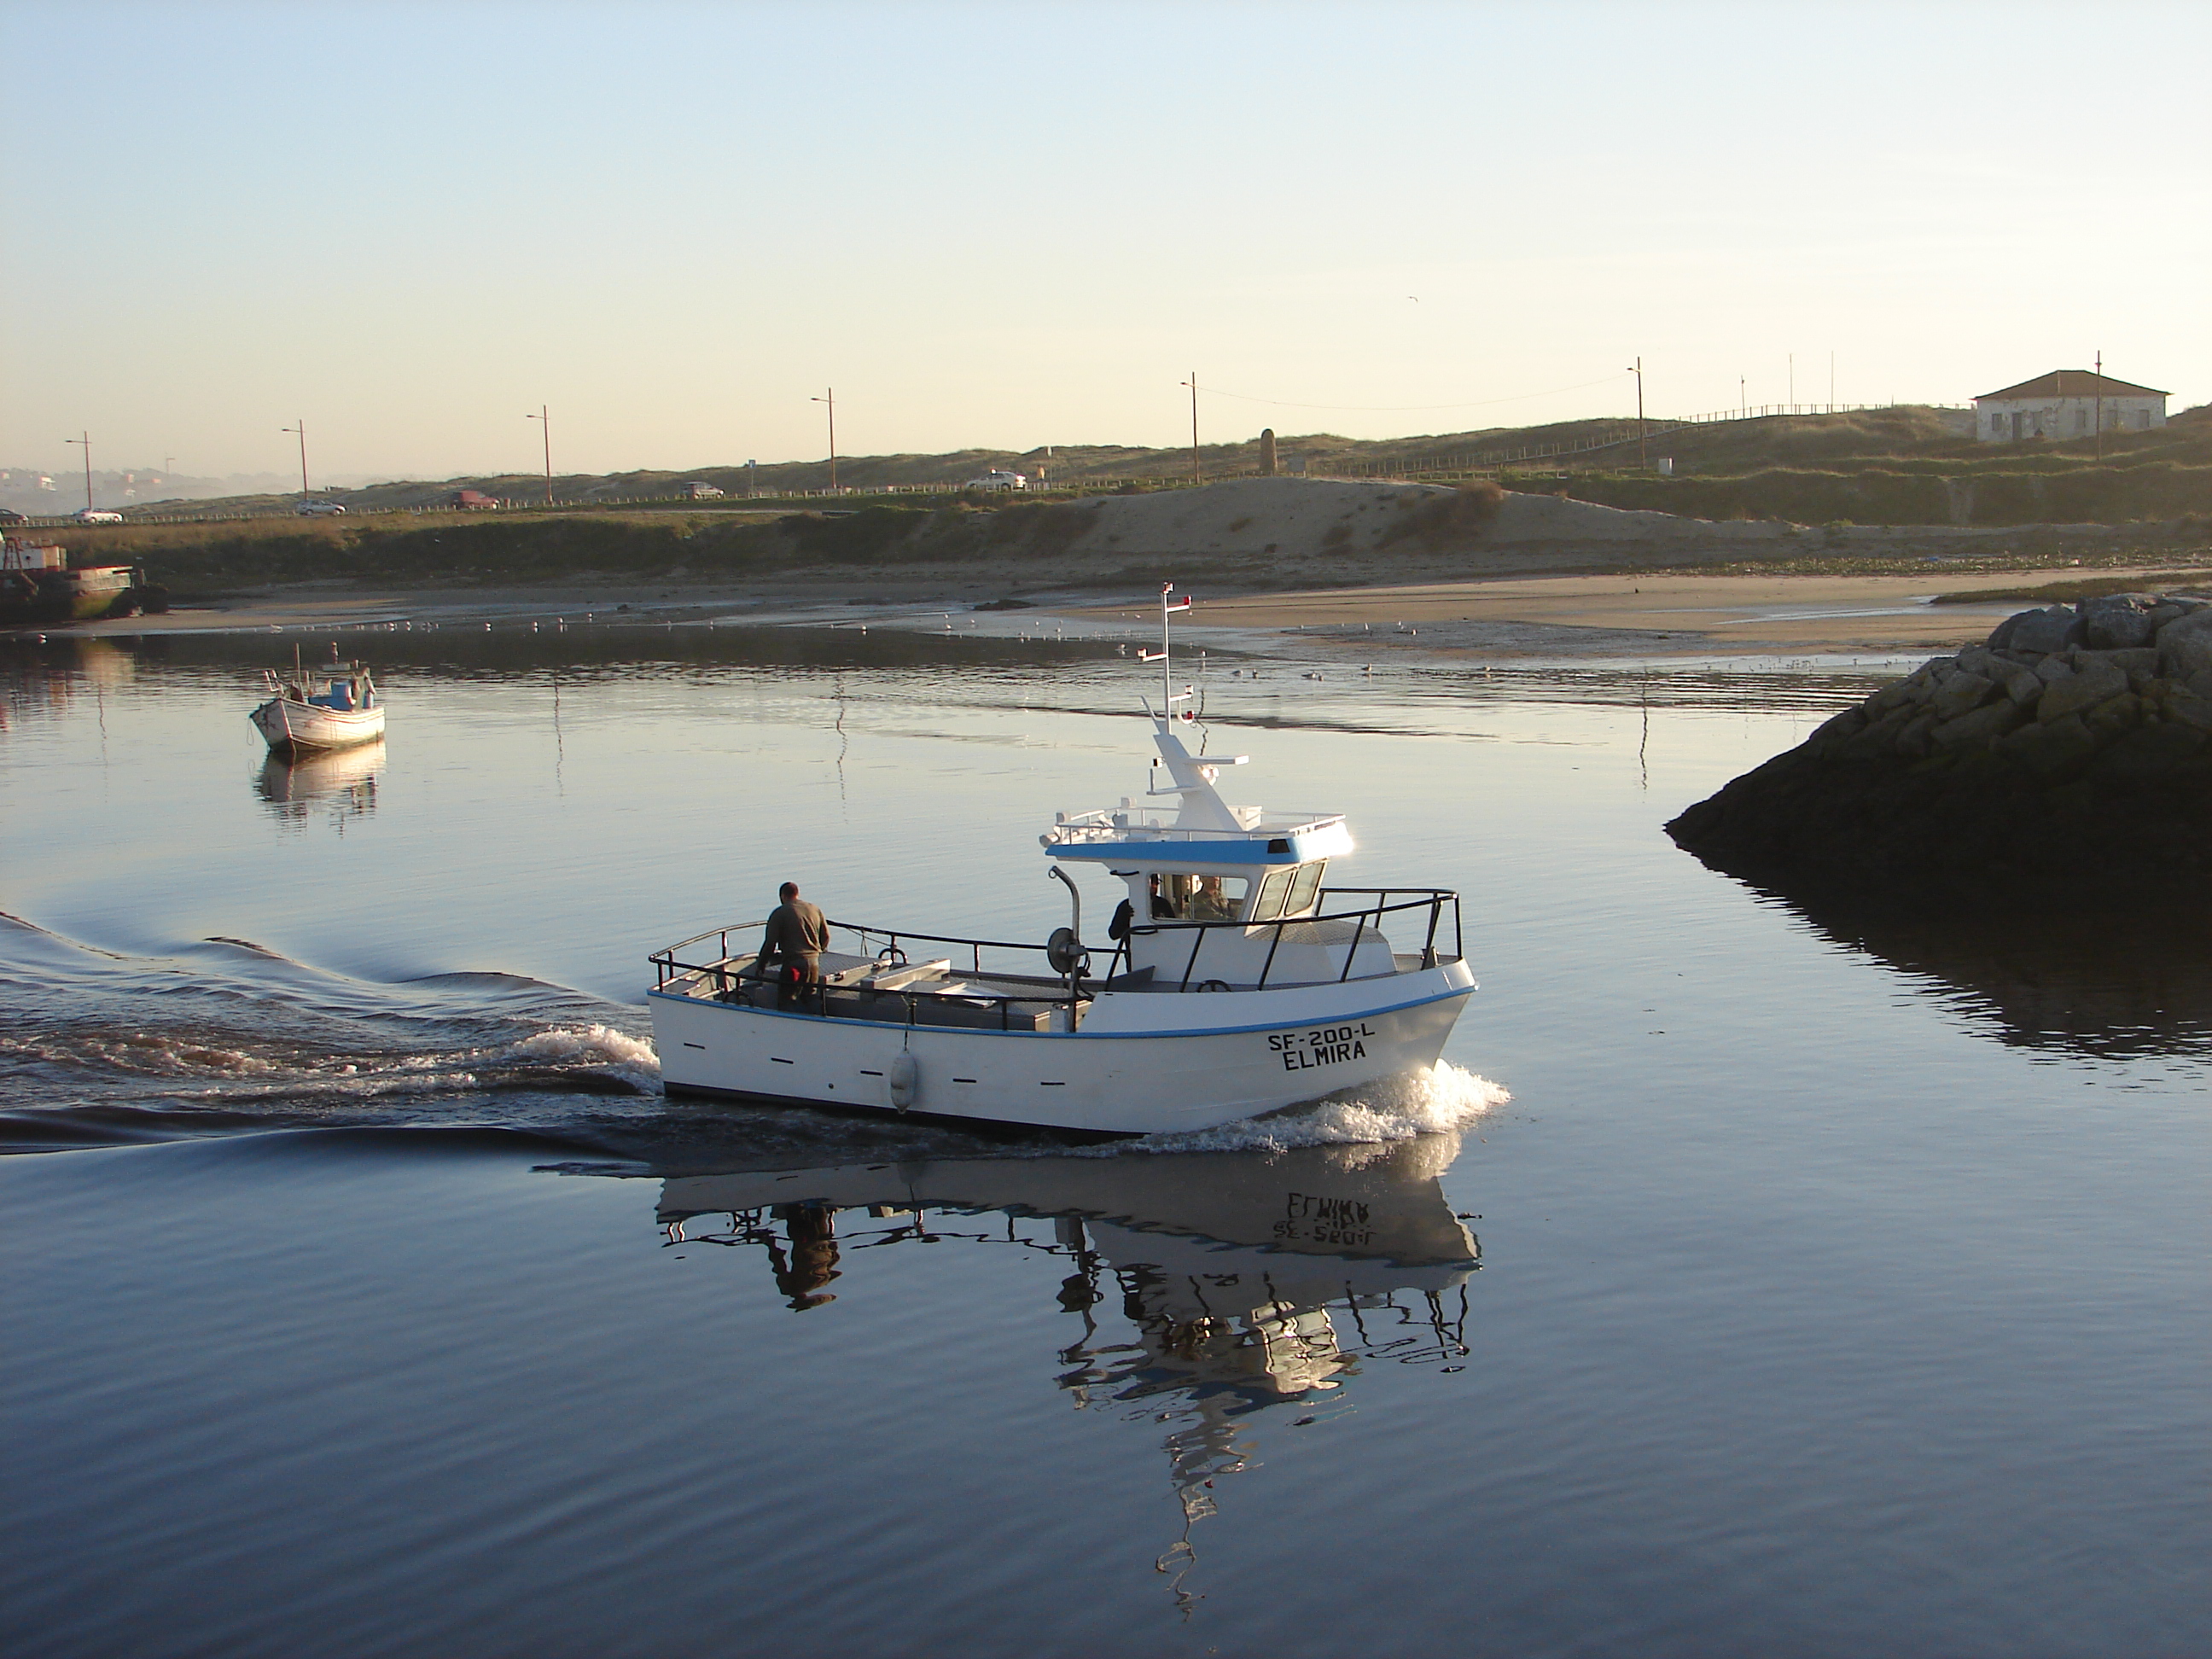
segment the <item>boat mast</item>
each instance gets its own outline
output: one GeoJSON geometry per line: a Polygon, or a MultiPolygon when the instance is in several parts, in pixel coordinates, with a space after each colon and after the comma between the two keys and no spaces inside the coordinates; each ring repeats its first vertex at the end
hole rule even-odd
{"type": "Polygon", "coordinates": [[[1170,598],[1174,589],[1173,582],[1164,582],[1161,587],[1162,651],[1157,654],[1139,650],[1140,660],[1159,660],[1163,669],[1163,704],[1158,718],[1164,720],[1172,720],[1174,703],[1189,697],[1189,690],[1178,695],[1173,689],[1170,656],[1170,617],[1173,613],[1190,611],[1193,600],[1188,596],[1171,603],[1170,598]]]}

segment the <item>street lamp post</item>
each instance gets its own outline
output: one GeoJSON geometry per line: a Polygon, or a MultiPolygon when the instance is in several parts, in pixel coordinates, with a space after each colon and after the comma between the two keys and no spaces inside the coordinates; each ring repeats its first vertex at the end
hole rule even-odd
{"type": "Polygon", "coordinates": [[[296,417],[296,427],[279,429],[287,434],[295,433],[298,436],[301,473],[301,495],[303,501],[310,496],[307,454],[305,444],[305,428],[303,417],[296,417]]]}
{"type": "Polygon", "coordinates": [[[79,439],[64,441],[69,443],[82,446],[84,462],[86,511],[91,511],[94,504],[93,498],[92,472],[90,465],[88,431],[83,431],[79,439]]]}
{"type": "Polygon", "coordinates": [[[526,415],[525,418],[537,420],[541,422],[544,447],[544,505],[550,508],[553,504],[552,483],[550,447],[550,413],[547,406],[542,404],[540,411],[535,415],[526,415]]]}
{"type": "Polygon", "coordinates": [[[1638,442],[1638,465],[1640,470],[1647,466],[1644,385],[1644,374],[1639,355],[1627,371],[1635,376],[1637,385],[1638,442]]]}
{"type": "Polygon", "coordinates": [[[834,387],[828,387],[823,397],[812,398],[809,400],[826,405],[828,424],[830,492],[833,495],[839,493],[837,477],[837,454],[836,447],[834,387]]]}

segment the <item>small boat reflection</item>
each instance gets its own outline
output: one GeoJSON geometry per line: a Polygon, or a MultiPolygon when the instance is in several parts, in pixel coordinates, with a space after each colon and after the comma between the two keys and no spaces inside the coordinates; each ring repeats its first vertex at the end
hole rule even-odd
{"type": "Polygon", "coordinates": [[[385,762],[386,746],[381,739],[366,744],[306,757],[289,762],[272,751],[256,775],[256,792],[279,817],[304,823],[319,805],[343,826],[347,818],[368,815],[375,810],[378,777],[385,762]]]}
{"type": "Polygon", "coordinates": [[[1079,1407],[1123,1413],[1141,1402],[1141,1421],[1171,1424],[1162,1442],[1183,1516],[1182,1534],[1156,1564],[1186,1612],[1197,1597],[1184,1583],[1195,1561],[1191,1528],[1216,1510],[1217,1481],[1250,1463],[1252,1425],[1271,1409],[1285,1426],[1308,1426],[1341,1409],[1342,1391],[1366,1361],[1458,1370],[1468,1354],[1466,1281],[1480,1267],[1480,1243],[1451,1210],[1437,1179],[1459,1152],[1459,1137],[1442,1134],[1381,1146],[1328,1146],[1273,1154],[1207,1153],[960,1159],[667,1178],[658,1215],[669,1243],[760,1249],[779,1292],[795,1312],[823,1308],[862,1250],[953,1240],[1060,1256],[1066,1266],[1055,1300],[1080,1327],[1056,1352],[1057,1382],[1079,1407]]]}

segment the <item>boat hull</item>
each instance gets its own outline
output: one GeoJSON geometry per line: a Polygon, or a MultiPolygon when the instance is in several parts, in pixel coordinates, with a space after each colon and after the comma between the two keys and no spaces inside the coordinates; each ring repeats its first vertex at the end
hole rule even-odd
{"type": "Polygon", "coordinates": [[[277,696],[254,709],[249,717],[274,753],[288,756],[316,754],[380,739],[385,732],[385,712],[381,706],[355,711],[341,711],[277,696]]]}
{"type": "Polygon", "coordinates": [[[1010,1031],[892,1024],[765,1009],[658,990],[648,994],[666,1091],[899,1115],[890,1092],[893,1062],[910,1055],[915,1082],[904,1109],[915,1116],[1040,1127],[1097,1136],[1198,1132],[1434,1065],[1474,984],[1465,963],[1455,962],[1374,980],[1214,994],[1102,991],[1077,1031],[1010,1031]]]}
{"type": "Polygon", "coordinates": [[[139,585],[136,572],[127,568],[101,568],[82,570],[53,569],[0,572],[0,624],[83,621],[131,616],[143,610],[151,613],[167,610],[166,593],[139,585]]]}

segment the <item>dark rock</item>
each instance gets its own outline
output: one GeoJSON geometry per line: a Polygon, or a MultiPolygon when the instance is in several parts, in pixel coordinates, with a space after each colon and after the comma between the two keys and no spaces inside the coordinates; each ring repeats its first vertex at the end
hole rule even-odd
{"type": "Polygon", "coordinates": [[[2147,917],[2192,901],[2212,914],[2212,606],[2148,596],[2120,596],[2086,606],[2087,617],[2058,609],[2011,618],[2010,647],[1969,649],[1929,663],[1829,720],[1808,739],[1686,810],[1668,826],[1677,842],[1713,866],[1788,894],[1819,889],[2017,911],[2024,891],[2095,891],[2099,916],[2112,917],[2117,896],[2147,917]],[[2097,643],[2081,637],[2094,620],[2097,643]]]}
{"type": "Polygon", "coordinates": [[[2079,715],[2069,715],[2051,722],[2027,725],[2001,739],[1998,751],[2038,775],[2047,778],[2066,775],[2088,761],[2097,750],[2096,740],[2079,715]]]}
{"type": "Polygon", "coordinates": [[[1915,717],[1910,709],[1893,709],[1878,719],[1869,720],[1863,729],[1838,745],[1838,752],[1850,759],[1867,759],[1883,757],[1895,754],[1898,737],[1915,717]]]}
{"type": "Polygon", "coordinates": [[[2026,711],[2008,699],[2003,699],[1944,721],[1933,728],[1928,736],[1936,750],[1954,750],[2000,737],[2029,720],[2026,711]]]}
{"type": "Polygon", "coordinates": [[[2045,610],[2020,613],[2008,620],[2012,629],[2006,641],[2008,649],[2035,654],[2047,654],[2078,642],[2086,635],[2081,618],[2069,607],[2056,605],[2045,610]]]}
{"type": "Polygon", "coordinates": [[[1923,710],[1912,717],[1897,735],[1894,748],[1897,755],[1916,758],[1926,756],[1932,749],[1932,732],[1942,720],[1933,710],[1923,710]]]}
{"type": "Polygon", "coordinates": [[[2169,678],[2186,680],[2202,672],[2212,672],[2212,608],[2197,610],[2166,625],[2157,635],[2159,672],[2169,678]]]}
{"type": "Polygon", "coordinates": [[[1830,752],[1840,749],[1845,742],[1867,728],[1870,718],[1862,708],[1847,708],[1827,720],[1806,739],[1805,747],[1820,752],[1830,752]]]}
{"type": "Polygon", "coordinates": [[[1975,672],[1962,672],[1948,678],[1927,705],[1941,720],[1951,720],[1999,695],[1996,681],[1975,672]]]}
{"type": "Polygon", "coordinates": [[[2085,725],[2094,736],[2103,738],[2112,737],[2142,722],[2142,700],[2131,691],[2124,691],[2085,713],[2082,717],[2085,725]]]}
{"type": "Polygon", "coordinates": [[[2039,701],[2046,684],[2032,670],[2008,664],[2000,680],[2011,701],[2024,708],[2033,708],[2039,701]]]}
{"type": "Polygon", "coordinates": [[[2048,686],[2037,705],[2037,720],[2047,724],[2072,714],[2089,709],[2129,690],[2126,672],[2107,665],[2094,663],[2048,686]]]}
{"type": "Polygon", "coordinates": [[[2154,647],[2096,649],[2079,648],[2071,653],[2071,660],[2077,672],[2094,665],[2113,667],[2130,673],[2154,674],[2158,669],[2159,653],[2154,647]]]}
{"type": "Polygon", "coordinates": [[[2167,693],[2162,700],[2164,714],[2169,720],[2204,733],[2212,733],[2212,698],[2201,696],[2190,690],[2179,690],[2167,693]]]}
{"type": "Polygon", "coordinates": [[[2084,642],[2094,650],[2132,649],[2150,643],[2155,628],[2148,613],[2158,602],[2156,597],[2144,592],[2094,597],[2082,600],[2078,607],[2084,626],[2084,642]]]}

